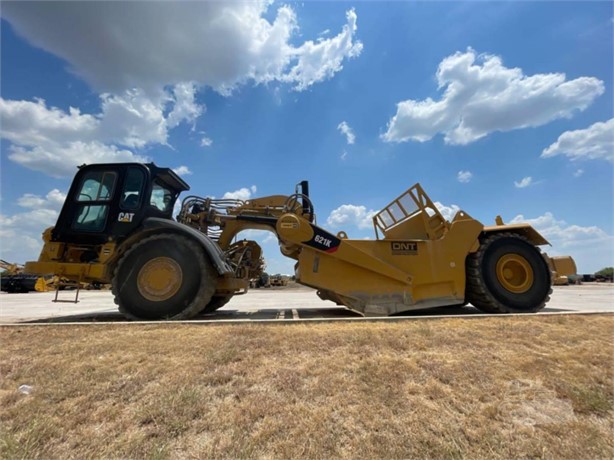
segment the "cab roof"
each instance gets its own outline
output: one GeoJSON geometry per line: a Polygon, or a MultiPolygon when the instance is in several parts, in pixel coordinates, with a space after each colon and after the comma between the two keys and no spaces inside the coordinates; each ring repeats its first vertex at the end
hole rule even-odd
{"type": "Polygon", "coordinates": [[[170,168],[160,167],[156,166],[152,161],[151,163],[102,163],[84,164],[78,167],[80,169],[102,169],[110,167],[117,168],[127,168],[133,166],[145,168],[149,170],[152,178],[158,178],[170,187],[180,192],[189,190],[190,186],[170,168]]]}

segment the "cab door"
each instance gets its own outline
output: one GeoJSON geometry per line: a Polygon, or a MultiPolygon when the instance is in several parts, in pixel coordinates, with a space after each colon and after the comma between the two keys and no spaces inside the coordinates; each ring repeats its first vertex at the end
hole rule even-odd
{"type": "Polygon", "coordinates": [[[53,232],[53,240],[81,244],[100,244],[130,234],[142,221],[144,203],[149,192],[149,174],[146,168],[138,164],[102,164],[83,167],[76,175],[53,232]]]}
{"type": "Polygon", "coordinates": [[[114,192],[118,182],[118,173],[115,171],[93,170],[84,174],[78,192],[75,197],[75,210],[72,217],[71,230],[78,233],[99,233],[104,232],[107,226],[110,209],[114,192]]]}

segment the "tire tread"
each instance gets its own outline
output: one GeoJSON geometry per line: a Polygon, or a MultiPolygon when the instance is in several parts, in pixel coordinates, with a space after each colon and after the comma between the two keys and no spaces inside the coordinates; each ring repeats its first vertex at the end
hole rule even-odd
{"type": "Polygon", "coordinates": [[[126,304],[120,300],[119,291],[120,287],[118,278],[118,274],[120,269],[130,255],[144,245],[152,241],[167,239],[173,240],[173,244],[185,244],[195,256],[194,260],[198,261],[200,271],[203,275],[197,292],[192,301],[185,309],[174,315],[163,319],[174,320],[181,320],[190,319],[196,316],[205,309],[212,297],[216,289],[216,282],[211,263],[201,248],[194,241],[181,235],[169,233],[162,234],[157,234],[144,238],[131,246],[121,257],[116,265],[114,270],[111,289],[114,296],[114,301],[118,306],[120,313],[127,318],[131,320],[141,320],[144,319],[134,314],[126,304]]]}
{"type": "MultiPolygon", "coordinates": [[[[466,260],[466,300],[481,311],[488,313],[517,313],[518,310],[507,306],[495,298],[488,288],[483,278],[481,269],[482,261],[487,250],[493,242],[503,238],[513,238],[521,240],[534,247],[542,257],[541,250],[533,245],[524,237],[515,233],[505,232],[491,234],[485,235],[480,241],[480,246],[478,251],[469,255],[466,260]]],[[[542,309],[549,300],[552,292],[551,285],[547,294],[541,303],[532,309],[533,313],[542,309]]]]}

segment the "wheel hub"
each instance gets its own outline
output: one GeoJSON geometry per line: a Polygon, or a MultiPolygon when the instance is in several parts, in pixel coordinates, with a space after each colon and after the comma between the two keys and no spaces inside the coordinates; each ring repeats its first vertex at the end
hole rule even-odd
{"type": "Polygon", "coordinates": [[[175,260],[168,257],[157,257],[147,262],[141,269],[137,277],[137,286],[141,295],[148,300],[157,302],[167,300],[175,295],[181,286],[183,278],[182,270],[179,264],[175,260]]]}
{"type": "Polygon", "coordinates": [[[523,257],[517,254],[506,254],[498,260],[496,268],[496,273],[499,283],[508,291],[518,294],[523,293],[529,290],[533,284],[534,278],[533,269],[527,260],[523,257]]]}

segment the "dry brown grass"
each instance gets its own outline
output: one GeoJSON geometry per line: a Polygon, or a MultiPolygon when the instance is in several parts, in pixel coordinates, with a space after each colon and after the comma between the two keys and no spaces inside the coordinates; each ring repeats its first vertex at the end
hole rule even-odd
{"type": "Polygon", "coordinates": [[[1,328],[0,456],[4,458],[410,458],[613,458],[613,316],[602,315],[523,318],[415,320],[390,323],[351,323],[219,325],[129,325],[14,327],[1,328]],[[35,388],[28,396],[17,391],[22,383],[35,388]]]}

